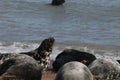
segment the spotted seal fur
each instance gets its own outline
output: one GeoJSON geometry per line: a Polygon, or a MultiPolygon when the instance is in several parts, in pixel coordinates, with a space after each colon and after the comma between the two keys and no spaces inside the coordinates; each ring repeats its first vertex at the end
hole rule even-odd
{"type": "Polygon", "coordinates": [[[32,51],[28,52],[23,52],[19,54],[24,54],[28,55],[32,57],[36,60],[37,60],[39,64],[41,64],[42,67],[43,65],[46,70],[50,64],[50,58],[52,51],[52,49],[55,39],[52,37],[49,38],[44,40],[43,41],[40,46],[36,49],[32,51]]]}
{"type": "Polygon", "coordinates": [[[88,67],[81,63],[76,61],[72,61],[70,62],[69,62],[65,64],[61,67],[57,73],[56,78],[55,76],[55,80],[93,80],[93,78],[92,74],[88,68],[88,67]]]}
{"type": "MultiPolygon", "coordinates": [[[[22,52],[18,54],[23,54],[28,55],[34,58],[40,65],[44,67],[44,69],[47,69],[50,63],[50,56],[52,52],[52,48],[55,40],[53,37],[50,37],[42,41],[41,45],[36,49],[32,51],[26,52],[22,52]]],[[[4,54],[0,54],[0,63],[1,63],[5,62],[3,61],[8,59],[12,56],[14,56],[13,53],[6,53],[4,54]]]]}
{"type": "Polygon", "coordinates": [[[58,71],[60,67],[61,67],[66,63],[72,61],[78,61],[83,63],[88,66],[89,64],[93,62],[96,58],[94,55],[87,52],[84,52],[72,49],[65,49],[64,51],[57,55],[57,56],[55,60],[52,65],[53,65],[53,69],[56,71],[58,71]]]}
{"type": "Polygon", "coordinates": [[[94,61],[92,62],[94,63],[92,63],[88,66],[92,74],[95,76],[96,80],[120,80],[120,65],[116,60],[109,58],[99,58],[94,61]]]}

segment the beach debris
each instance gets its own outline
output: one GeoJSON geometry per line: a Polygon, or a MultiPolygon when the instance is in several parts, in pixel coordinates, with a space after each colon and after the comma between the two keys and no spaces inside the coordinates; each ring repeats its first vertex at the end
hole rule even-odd
{"type": "Polygon", "coordinates": [[[61,67],[57,73],[56,78],[55,76],[55,80],[93,80],[93,77],[90,71],[87,66],[82,63],[76,61],[73,61],[69,62],[65,64],[61,67]]]}
{"type": "Polygon", "coordinates": [[[87,52],[84,52],[72,49],[65,49],[64,51],[57,55],[56,59],[55,60],[52,65],[53,65],[53,67],[54,71],[58,71],[60,67],[61,67],[66,63],[72,61],[78,61],[83,63],[88,66],[89,64],[93,62],[96,58],[94,55],[87,52]]]}

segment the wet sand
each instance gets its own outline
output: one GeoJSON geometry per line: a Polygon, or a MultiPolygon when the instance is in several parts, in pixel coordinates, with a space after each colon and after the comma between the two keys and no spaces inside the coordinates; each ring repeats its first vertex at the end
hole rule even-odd
{"type": "Polygon", "coordinates": [[[50,71],[45,71],[47,72],[43,72],[42,77],[42,79],[40,80],[54,80],[56,74],[54,72],[50,71]]]}

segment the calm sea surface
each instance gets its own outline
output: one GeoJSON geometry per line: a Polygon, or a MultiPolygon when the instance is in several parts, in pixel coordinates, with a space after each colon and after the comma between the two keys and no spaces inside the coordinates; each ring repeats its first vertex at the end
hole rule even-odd
{"type": "Polygon", "coordinates": [[[82,50],[90,52],[99,56],[99,57],[104,55],[111,56],[116,58],[120,58],[120,6],[120,0],[66,0],[66,3],[62,6],[51,6],[50,4],[52,0],[0,0],[0,52],[16,52],[27,51],[32,50],[39,46],[42,40],[51,36],[55,38],[56,40],[54,47],[55,45],[53,52],[54,56],[66,48],[72,48],[80,50],[82,50]]]}

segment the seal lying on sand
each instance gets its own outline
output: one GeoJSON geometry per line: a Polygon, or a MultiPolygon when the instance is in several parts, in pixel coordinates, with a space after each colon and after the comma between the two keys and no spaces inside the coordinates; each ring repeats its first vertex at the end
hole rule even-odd
{"type": "Polygon", "coordinates": [[[102,58],[104,59],[100,58],[98,60],[97,58],[94,62],[93,60],[93,63],[89,65],[89,68],[93,75],[95,76],[96,80],[120,80],[120,65],[117,61],[110,58],[102,58]]]}
{"type": "Polygon", "coordinates": [[[36,60],[31,57],[27,55],[21,54],[11,54],[7,60],[3,60],[5,61],[0,65],[0,76],[13,75],[15,75],[16,79],[14,80],[41,80],[42,73],[43,67],[40,66],[36,60]]]}
{"type": "Polygon", "coordinates": [[[73,49],[65,49],[64,51],[57,55],[56,59],[55,60],[52,65],[53,65],[53,69],[56,71],[58,71],[60,67],[61,67],[66,63],[72,61],[78,61],[83,63],[88,66],[89,64],[93,62],[96,58],[95,56],[89,53],[75,50],[73,49]]]}
{"type": "Polygon", "coordinates": [[[61,5],[66,2],[64,1],[66,0],[52,0],[52,3],[50,4],[55,5],[61,5]]]}
{"type": "MultiPolygon", "coordinates": [[[[18,54],[24,54],[28,55],[32,57],[40,64],[42,64],[40,65],[44,67],[44,69],[48,68],[48,67],[50,63],[50,56],[52,52],[52,49],[54,41],[55,41],[53,37],[50,37],[50,38],[43,40],[43,41],[40,46],[36,49],[32,51],[28,52],[23,52],[18,54]]],[[[10,56],[13,56],[12,53],[6,53],[4,54],[0,54],[0,62],[2,63],[5,61],[3,60],[7,60],[10,56]]]]}
{"type": "Polygon", "coordinates": [[[87,67],[88,66],[86,66],[83,64],[79,62],[74,61],[70,61],[72,62],[69,62],[65,64],[61,67],[57,73],[55,80],[93,80],[93,77],[91,73],[87,67]]]}

